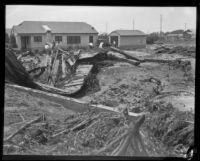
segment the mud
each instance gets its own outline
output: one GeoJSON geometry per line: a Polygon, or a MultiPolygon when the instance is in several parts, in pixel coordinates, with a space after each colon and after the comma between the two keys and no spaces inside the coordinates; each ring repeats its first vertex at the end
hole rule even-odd
{"type": "MultiPolygon", "coordinates": [[[[194,140],[193,136],[194,130],[193,121],[194,123],[195,71],[195,59],[187,55],[182,55],[178,53],[169,54],[165,53],[157,54],[152,50],[151,52],[139,51],[127,51],[127,53],[141,58],[158,59],[172,60],[181,59],[190,61],[191,65],[180,64],[158,63],[148,62],[142,63],[138,66],[123,62],[119,62],[113,59],[113,55],[117,55],[122,58],[125,58],[118,53],[109,52],[109,60],[104,60],[108,57],[104,54],[99,55],[93,59],[87,59],[78,63],[92,63],[94,67],[86,80],[84,85],[80,92],[72,97],[74,97],[92,104],[101,104],[117,108],[120,110],[126,108],[133,112],[138,113],[146,111],[150,113],[146,118],[145,122],[141,130],[146,147],[149,151],[149,156],[183,156],[183,154],[194,140]],[[182,124],[185,121],[191,122],[182,124]],[[183,133],[184,128],[187,132],[183,133]],[[165,137],[162,136],[166,133],[165,137]]],[[[73,117],[80,117],[79,122],[84,121],[88,114],[74,114],[73,111],[65,109],[60,105],[45,99],[38,98],[7,88],[5,90],[5,105],[4,136],[7,136],[20,127],[21,123],[32,118],[42,114],[56,122],[57,127],[63,127],[63,120],[74,115],[78,115],[73,117]]],[[[121,126],[114,128],[114,123],[107,124],[106,119],[102,118],[95,126],[89,129],[90,133],[83,131],[78,134],[73,132],[63,138],[50,142],[47,146],[43,144],[35,144],[32,148],[32,152],[24,151],[19,153],[26,154],[54,154],[59,155],[74,154],[83,155],[92,149],[98,149],[104,146],[110,141],[111,137],[121,126]]],[[[12,154],[17,152],[11,152],[7,151],[6,154],[12,154]]],[[[112,152],[106,152],[107,156],[112,152]]]]}

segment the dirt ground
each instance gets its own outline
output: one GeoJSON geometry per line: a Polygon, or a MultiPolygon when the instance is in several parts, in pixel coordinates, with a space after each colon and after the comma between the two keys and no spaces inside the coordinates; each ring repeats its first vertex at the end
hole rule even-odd
{"type": "Polygon", "coordinates": [[[162,92],[167,92],[186,91],[181,93],[178,95],[170,95],[167,97],[162,98],[162,100],[173,103],[172,104],[176,107],[181,110],[194,110],[194,95],[195,67],[195,58],[189,58],[185,57],[175,54],[171,55],[167,54],[151,54],[143,52],[135,51],[126,51],[131,55],[137,56],[143,58],[151,58],[173,60],[179,58],[186,60],[190,60],[192,65],[192,69],[190,72],[190,76],[185,76],[184,72],[181,68],[177,68],[173,66],[169,66],[168,64],[160,63],[143,63],[138,66],[134,66],[127,63],[117,63],[113,66],[102,68],[100,72],[98,73],[97,78],[99,80],[100,88],[101,90],[93,94],[94,93],[90,94],[80,99],[90,102],[90,101],[103,104],[110,106],[117,107],[127,106],[130,108],[135,108],[142,105],[143,100],[148,99],[146,98],[151,97],[155,95],[154,89],[157,83],[146,81],[151,77],[158,79],[162,82],[163,87],[162,92]]]}
{"type": "MultiPolygon", "coordinates": [[[[120,109],[126,107],[131,111],[136,113],[145,111],[154,110],[157,108],[162,111],[164,109],[166,113],[168,106],[170,103],[169,112],[176,113],[179,117],[179,111],[182,111],[181,115],[186,116],[188,111],[190,113],[187,121],[194,121],[193,117],[194,113],[195,83],[195,58],[188,57],[176,54],[168,54],[164,53],[160,54],[155,54],[146,50],[142,51],[130,51],[129,49],[128,54],[142,58],[151,58],[172,60],[178,58],[191,61],[192,69],[187,73],[180,67],[162,63],[142,63],[138,66],[131,65],[127,63],[114,62],[114,66],[102,67],[96,77],[99,83],[99,89],[97,92],[89,91],[86,95],[79,99],[92,104],[101,104],[120,109]],[[161,81],[160,86],[155,79],[161,81]],[[149,80],[153,77],[154,81],[149,80]],[[154,105],[158,103],[158,107],[154,105]]],[[[4,127],[4,137],[9,136],[26,122],[42,114],[49,118],[55,125],[60,126],[65,118],[75,113],[58,104],[45,99],[35,97],[15,90],[5,86],[4,127]]],[[[151,150],[153,146],[154,151],[149,152],[153,156],[167,156],[172,155],[173,148],[165,148],[167,147],[163,142],[165,141],[160,141],[154,136],[153,132],[150,134],[151,129],[156,132],[157,127],[153,127],[155,120],[158,121],[159,113],[155,112],[149,117],[142,128],[143,138],[146,145],[151,150]]],[[[63,149],[67,143],[62,140],[55,143],[56,148],[55,153],[52,152],[52,150],[55,146],[48,146],[42,145],[38,147],[33,147],[36,148],[43,149],[43,152],[35,152],[34,154],[54,154],[59,155],[68,154],[82,154],[84,145],[77,153],[77,149],[73,147],[69,153],[69,149],[63,149]],[[47,153],[48,150],[52,153],[47,153]]],[[[16,152],[7,150],[5,154],[15,154],[16,152]]],[[[72,140],[74,133],[71,133],[66,139],[70,140],[70,135],[72,140]]],[[[90,149],[85,150],[85,152],[91,150],[96,142],[91,144],[90,149]]],[[[107,143],[105,142],[101,143],[101,147],[107,143]]],[[[172,119],[178,119],[171,115],[172,119]]],[[[21,152],[21,154],[27,154],[27,152],[21,152]]],[[[92,136],[93,140],[97,139],[92,136]]],[[[188,143],[184,143],[186,146],[188,143]]]]}

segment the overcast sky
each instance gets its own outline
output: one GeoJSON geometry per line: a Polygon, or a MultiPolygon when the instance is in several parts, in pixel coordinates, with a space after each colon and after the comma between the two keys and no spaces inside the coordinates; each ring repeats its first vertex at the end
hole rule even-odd
{"type": "Polygon", "coordinates": [[[160,15],[162,15],[162,31],[166,32],[178,29],[185,29],[185,22],[187,29],[196,29],[196,7],[123,7],[87,6],[61,6],[21,5],[6,5],[6,28],[12,28],[13,25],[17,25],[26,20],[27,21],[72,21],[76,22],[81,21],[85,22],[95,27],[98,32],[110,32],[117,29],[133,29],[133,27],[146,33],[156,32],[160,32],[160,15]],[[133,23],[133,18],[134,20],[134,26],[133,23]]]}

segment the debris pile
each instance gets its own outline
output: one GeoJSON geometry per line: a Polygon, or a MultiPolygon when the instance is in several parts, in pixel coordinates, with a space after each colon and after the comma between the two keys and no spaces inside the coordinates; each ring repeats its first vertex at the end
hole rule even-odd
{"type": "Polygon", "coordinates": [[[188,56],[195,57],[196,50],[194,46],[177,46],[165,45],[161,45],[159,46],[154,49],[155,53],[165,53],[172,54],[176,53],[184,56],[188,56]]]}
{"type": "Polygon", "coordinates": [[[112,112],[102,112],[98,113],[94,110],[90,110],[83,113],[74,114],[70,114],[66,116],[63,120],[53,120],[49,117],[42,115],[30,121],[25,123],[13,133],[4,139],[4,154],[27,154],[32,155],[36,154],[45,155],[120,155],[124,155],[133,156],[137,155],[142,156],[147,156],[149,152],[145,148],[144,142],[139,130],[145,119],[144,116],[138,119],[130,117],[127,112],[123,112],[123,114],[120,114],[112,112]]]}
{"type": "MultiPolygon", "coordinates": [[[[30,111],[39,111],[41,107],[34,104],[37,108],[32,108],[27,110],[27,114],[33,118],[33,120],[27,119],[23,120],[20,124],[16,124],[16,131],[5,137],[4,142],[4,154],[20,154],[61,155],[110,155],[114,156],[123,155],[133,156],[168,155],[174,152],[179,155],[185,153],[187,148],[193,143],[194,137],[194,114],[189,111],[180,111],[174,106],[166,101],[159,99],[170,95],[179,95],[182,88],[186,89],[186,87],[179,86],[182,82],[187,83],[183,77],[189,78],[192,66],[190,60],[174,59],[176,60],[157,59],[158,54],[152,54],[152,57],[139,57],[129,54],[122,50],[115,48],[108,48],[107,51],[102,51],[94,53],[81,53],[78,51],[68,52],[60,49],[52,50],[51,63],[49,64],[46,55],[42,57],[26,53],[18,57],[22,64],[13,59],[11,51],[7,51],[6,62],[6,81],[12,82],[20,85],[43,90],[49,92],[74,97],[82,97],[86,95],[90,100],[88,104],[101,104],[119,109],[123,113],[109,112],[100,112],[96,110],[90,110],[83,113],[75,113],[67,114],[63,112],[65,116],[62,119],[60,116],[52,118],[44,112],[32,115],[30,111]],[[146,116],[142,116],[138,118],[129,116],[127,109],[132,112],[138,113],[149,112],[146,116]],[[120,61],[134,65],[133,67],[127,66],[123,67],[118,64],[116,64],[120,61]],[[108,78],[104,72],[104,77],[99,76],[98,72],[105,70],[107,70],[108,78]],[[168,149],[163,149],[164,146],[159,144],[166,144],[168,149]],[[90,97],[87,93],[92,93],[90,97]],[[115,65],[119,65],[117,69],[115,65]],[[24,74],[20,76],[20,72],[24,74]],[[97,76],[102,79],[97,79],[97,76]],[[155,140],[150,140],[155,137],[155,140]],[[93,95],[95,92],[99,93],[93,95]]],[[[162,45],[155,49],[155,53],[166,53],[170,54],[175,53],[195,57],[195,48],[191,47],[173,46],[162,45]]],[[[14,114],[11,120],[4,121],[9,124],[14,124],[19,121],[19,117],[14,114]]],[[[28,103],[21,101],[17,107],[23,108],[24,106],[28,108],[28,103]]],[[[44,102],[40,101],[41,106],[50,110],[44,102]]],[[[12,114],[8,112],[5,114],[12,114]]]]}
{"type": "Polygon", "coordinates": [[[41,61],[39,57],[38,56],[31,52],[27,51],[27,52],[19,54],[19,56],[17,58],[22,64],[25,68],[27,72],[29,72],[38,67],[38,65],[40,62],[41,61]]]}
{"type": "Polygon", "coordinates": [[[144,127],[148,129],[150,135],[151,135],[156,138],[161,142],[165,144],[168,148],[172,148],[174,152],[182,155],[186,153],[187,149],[194,143],[194,113],[190,111],[179,111],[178,109],[174,108],[172,104],[171,103],[167,103],[163,101],[156,102],[146,101],[146,108],[149,112],[150,110],[150,115],[147,117],[145,122],[144,127]]]}

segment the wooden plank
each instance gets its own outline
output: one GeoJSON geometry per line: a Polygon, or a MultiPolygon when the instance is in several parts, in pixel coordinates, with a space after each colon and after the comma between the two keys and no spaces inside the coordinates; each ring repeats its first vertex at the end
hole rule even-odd
{"type": "Polygon", "coordinates": [[[66,70],[65,72],[66,68],[66,64],[64,59],[64,55],[62,55],[62,60],[61,58],[62,62],[62,78],[66,77],[66,70]]]}
{"type": "Polygon", "coordinates": [[[83,80],[82,82],[78,82],[67,84],[64,85],[64,87],[68,87],[78,85],[83,85],[84,84],[83,80]]]}
{"type": "Polygon", "coordinates": [[[82,79],[72,79],[70,82],[66,81],[65,84],[69,84],[73,83],[82,82],[84,81],[84,78],[80,78],[82,79]]]}
{"type": "MultiPolygon", "coordinates": [[[[57,60],[58,52],[58,51],[57,49],[54,61],[52,66],[52,70],[51,69],[49,76],[47,77],[51,78],[52,76],[52,71],[54,68],[56,60],[57,60]]],[[[48,82],[50,84],[53,82],[51,81],[53,80],[49,79],[48,82]]]]}

